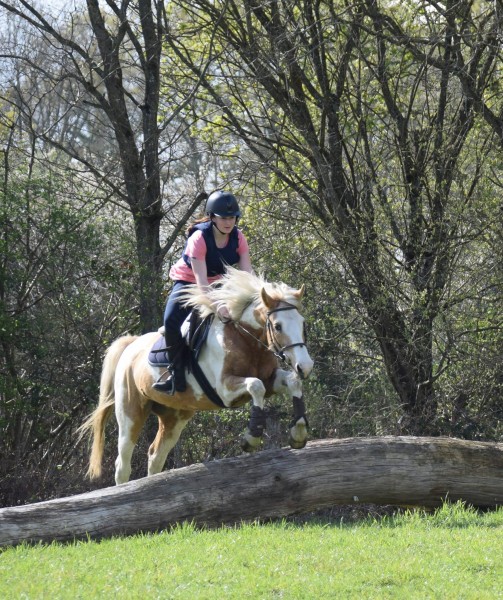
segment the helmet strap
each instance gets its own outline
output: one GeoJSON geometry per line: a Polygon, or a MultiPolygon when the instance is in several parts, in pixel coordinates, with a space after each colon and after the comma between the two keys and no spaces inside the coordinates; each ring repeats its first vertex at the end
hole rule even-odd
{"type": "MultiPolygon", "coordinates": [[[[227,233],[220,230],[216,224],[212,217],[216,215],[211,215],[211,221],[213,226],[219,233],[223,235],[227,235],[227,233]]],[[[235,217],[235,225],[237,225],[238,219],[238,217],[235,217]]]]}
{"type": "Polygon", "coordinates": [[[213,226],[219,233],[223,235],[227,235],[226,233],[220,230],[214,221],[212,221],[212,224],[213,226]]]}

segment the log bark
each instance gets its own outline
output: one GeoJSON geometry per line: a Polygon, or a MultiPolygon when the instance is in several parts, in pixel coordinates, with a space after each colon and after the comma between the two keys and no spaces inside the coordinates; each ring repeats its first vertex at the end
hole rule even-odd
{"type": "Polygon", "coordinates": [[[24,541],[30,542],[90,538],[94,539],[143,531],[158,531],[184,521],[191,521],[198,525],[215,526],[259,519],[281,517],[308,512],[330,506],[366,503],[385,505],[414,505],[428,507],[440,506],[444,500],[453,501],[461,500],[478,507],[494,507],[503,504],[503,444],[466,441],[450,438],[380,437],[312,441],[302,450],[280,449],[190,466],[113,487],[65,498],[0,510],[0,545],[14,545],[24,541]]]}

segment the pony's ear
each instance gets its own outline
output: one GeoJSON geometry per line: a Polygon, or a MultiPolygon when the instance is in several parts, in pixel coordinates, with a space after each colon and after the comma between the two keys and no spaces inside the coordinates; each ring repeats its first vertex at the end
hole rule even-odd
{"type": "Polygon", "coordinates": [[[264,287],[261,290],[261,297],[264,304],[267,308],[272,309],[274,306],[274,301],[267,293],[264,287]]]}
{"type": "Polygon", "coordinates": [[[305,291],[305,284],[302,284],[301,288],[299,290],[295,291],[293,295],[299,300],[300,300],[303,298],[305,291]]]}

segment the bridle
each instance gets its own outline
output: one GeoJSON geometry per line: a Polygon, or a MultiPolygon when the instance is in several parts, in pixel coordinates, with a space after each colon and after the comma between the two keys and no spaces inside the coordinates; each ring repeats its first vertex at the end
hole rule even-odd
{"type": "MultiPolygon", "coordinates": [[[[295,306],[291,305],[286,305],[288,306],[279,307],[266,312],[267,317],[265,325],[270,338],[272,343],[268,345],[272,346],[274,350],[274,354],[283,361],[287,363],[287,358],[284,353],[287,349],[295,347],[299,347],[306,346],[305,341],[290,344],[280,347],[275,336],[274,327],[270,319],[270,315],[278,312],[290,310],[298,310],[295,306]]],[[[305,334],[305,327],[304,332],[305,334]]]]}
{"type": "MultiPolygon", "coordinates": [[[[275,313],[290,310],[299,310],[293,305],[287,304],[289,305],[280,307],[267,311],[266,316],[266,321],[264,327],[266,334],[268,343],[264,344],[259,338],[257,338],[237,321],[233,321],[234,325],[242,331],[246,333],[275,355],[279,359],[289,365],[285,352],[287,350],[294,347],[299,347],[306,346],[305,341],[292,343],[284,346],[280,346],[275,335],[274,326],[270,318],[271,315],[275,313]]],[[[305,331],[305,324],[304,326],[304,333],[305,331]]]]}

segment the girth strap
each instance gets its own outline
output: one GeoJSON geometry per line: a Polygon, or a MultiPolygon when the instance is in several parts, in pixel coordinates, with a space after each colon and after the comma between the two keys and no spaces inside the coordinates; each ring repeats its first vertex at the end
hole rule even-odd
{"type": "Polygon", "coordinates": [[[213,388],[203,372],[193,351],[189,351],[189,371],[191,371],[205,394],[209,399],[212,402],[219,407],[226,408],[226,407],[222,400],[214,388],[213,388]]]}

